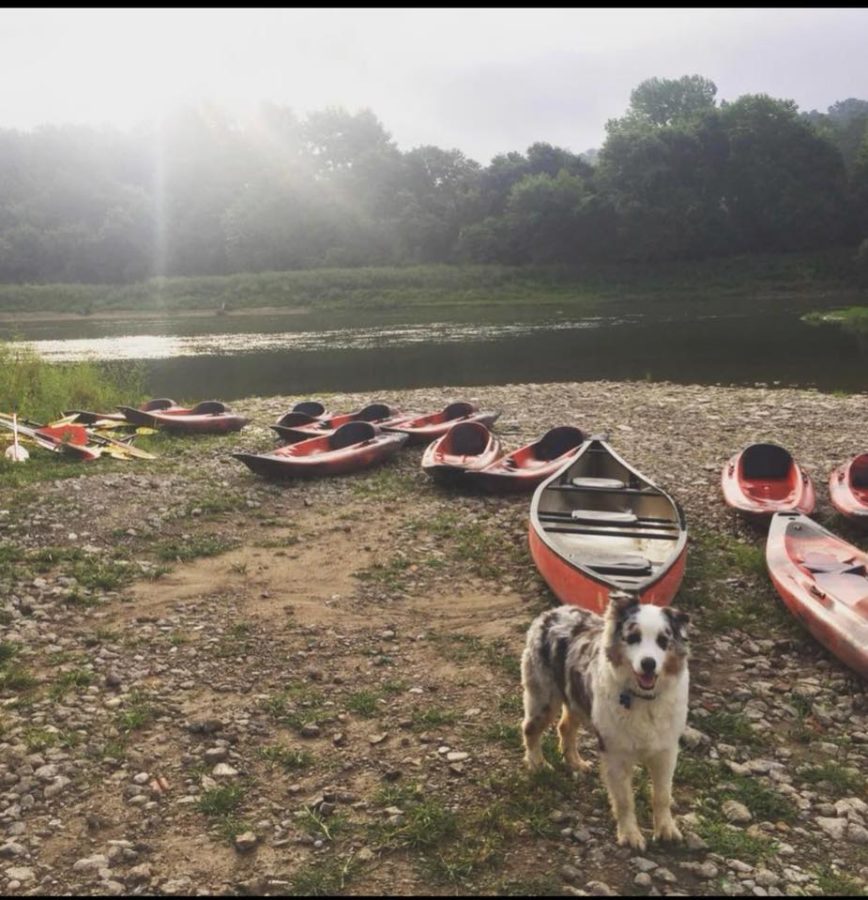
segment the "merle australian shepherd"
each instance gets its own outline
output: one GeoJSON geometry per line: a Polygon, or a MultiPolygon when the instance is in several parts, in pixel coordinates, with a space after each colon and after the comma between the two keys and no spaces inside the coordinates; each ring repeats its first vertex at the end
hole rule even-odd
{"type": "Polygon", "coordinates": [[[617,843],[641,849],[646,845],[635,816],[632,782],[633,767],[640,762],[647,767],[652,782],[654,839],[679,841],[682,837],[671,814],[671,789],[681,736],[687,720],[689,679],[686,625],[690,616],[674,609],[639,603],[638,597],[624,592],[613,592],[604,617],[574,606],[562,606],[543,613],[531,624],[522,658],[525,762],[532,770],[545,765],[541,749],[542,734],[563,710],[558,726],[560,746],[566,762],[573,770],[588,771],[592,765],[581,757],[577,744],[578,726],[585,725],[597,737],[602,775],[617,825],[617,843]]]}

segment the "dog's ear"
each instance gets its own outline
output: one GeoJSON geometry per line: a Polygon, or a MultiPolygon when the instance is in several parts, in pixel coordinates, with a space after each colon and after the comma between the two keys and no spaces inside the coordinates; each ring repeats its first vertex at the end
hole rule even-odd
{"type": "Polygon", "coordinates": [[[690,614],[670,607],[666,607],[662,610],[666,616],[674,635],[678,637],[686,636],[686,627],[690,621],[690,614]]]}
{"type": "Polygon", "coordinates": [[[637,594],[625,591],[614,591],[610,593],[610,601],[607,610],[607,617],[617,625],[620,625],[639,605],[639,598],[637,594]]]}

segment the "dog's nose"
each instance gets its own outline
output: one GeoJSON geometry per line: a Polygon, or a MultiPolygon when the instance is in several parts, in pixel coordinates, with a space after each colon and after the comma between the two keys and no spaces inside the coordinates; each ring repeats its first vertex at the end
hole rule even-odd
{"type": "Polygon", "coordinates": [[[641,666],[643,673],[648,674],[652,674],[656,667],[656,662],[653,658],[648,657],[641,659],[641,666]]]}

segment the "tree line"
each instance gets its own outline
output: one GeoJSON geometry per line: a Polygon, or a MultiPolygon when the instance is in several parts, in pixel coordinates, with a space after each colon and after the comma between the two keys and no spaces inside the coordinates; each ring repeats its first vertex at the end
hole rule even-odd
{"type": "Polygon", "coordinates": [[[154,276],[198,276],[322,267],[464,262],[577,265],[599,261],[699,259],[739,254],[813,250],[856,244],[868,238],[868,101],[850,98],[820,112],[800,113],[795,102],[757,94],[717,103],[715,83],[694,74],[677,79],[649,79],[633,90],[625,115],[607,122],[605,142],[596,154],[579,154],[542,142],[497,156],[485,167],[458,150],[425,145],[402,153],[373,112],[329,108],[298,117],[290,108],[264,104],[254,119],[240,125],[215,108],[186,109],[158,125],[143,125],[128,132],[80,126],[43,126],[31,132],[0,130],[0,282],[128,283],[154,276]]]}

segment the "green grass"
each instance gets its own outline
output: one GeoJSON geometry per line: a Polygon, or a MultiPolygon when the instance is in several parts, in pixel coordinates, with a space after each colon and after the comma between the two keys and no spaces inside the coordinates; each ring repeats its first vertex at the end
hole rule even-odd
{"type": "Polygon", "coordinates": [[[861,882],[829,865],[823,865],[815,869],[818,884],[822,896],[868,896],[868,893],[861,882]]]}
{"type": "Polygon", "coordinates": [[[135,364],[82,362],[58,364],[46,363],[26,342],[0,342],[0,371],[4,372],[0,384],[0,411],[7,413],[18,412],[22,417],[43,423],[59,417],[62,411],[69,408],[112,409],[118,404],[137,404],[143,397],[143,369],[135,364]]]}
{"type": "Polygon", "coordinates": [[[310,751],[291,748],[281,745],[270,745],[258,750],[260,756],[273,764],[278,765],[288,772],[302,771],[308,768],[313,764],[314,758],[310,751]]]}
{"type": "Polygon", "coordinates": [[[833,761],[825,761],[818,765],[809,765],[797,770],[797,776],[802,782],[812,785],[824,782],[830,784],[835,791],[841,794],[856,795],[865,795],[868,784],[864,776],[833,761]]]}
{"type": "Polygon", "coordinates": [[[754,729],[748,718],[740,713],[733,713],[722,710],[715,710],[699,721],[700,728],[716,741],[730,744],[758,746],[766,744],[767,740],[762,734],[754,729]]]}
{"type": "Polygon", "coordinates": [[[154,552],[158,559],[168,562],[184,562],[203,557],[209,557],[219,555],[238,546],[239,540],[226,538],[219,535],[211,535],[205,534],[159,542],[154,547],[154,552]]]}
{"type": "Polygon", "coordinates": [[[243,786],[239,784],[231,784],[210,789],[204,792],[197,803],[199,811],[212,818],[223,819],[234,814],[243,801],[245,792],[243,786]]]}
{"type": "Polygon", "coordinates": [[[89,686],[93,681],[93,673],[85,669],[75,669],[62,674],[53,682],[49,693],[52,699],[60,699],[70,690],[74,688],[77,689],[89,686]]]}
{"type": "Polygon", "coordinates": [[[143,728],[150,724],[157,716],[157,710],[151,703],[147,696],[137,691],[133,691],[129,698],[127,707],[119,712],[115,718],[115,724],[119,732],[126,734],[143,728]]]}
{"type": "Polygon", "coordinates": [[[752,836],[741,830],[722,822],[701,817],[695,831],[708,843],[708,851],[716,853],[728,858],[737,858],[752,865],[756,865],[774,857],[776,853],[776,844],[769,839],[759,836],[752,836]]]}
{"type": "Polygon", "coordinates": [[[0,692],[7,691],[18,693],[26,693],[36,686],[37,681],[30,671],[16,659],[22,647],[13,641],[0,641],[0,692]]]}
{"type": "Polygon", "coordinates": [[[426,730],[446,726],[453,725],[460,720],[460,715],[456,712],[452,710],[447,710],[436,707],[428,707],[424,709],[414,709],[411,715],[412,724],[415,730],[426,730]]]}
{"type": "Polygon", "coordinates": [[[273,695],[263,702],[263,706],[275,721],[298,731],[306,724],[314,724],[323,714],[324,703],[326,698],[322,691],[302,683],[290,686],[280,693],[273,695]]]}
{"type": "Polygon", "coordinates": [[[379,695],[371,691],[365,690],[352,693],[347,699],[346,702],[347,709],[365,718],[370,718],[375,716],[382,711],[383,707],[378,703],[379,695]]]}
{"type": "Polygon", "coordinates": [[[291,885],[290,896],[336,896],[345,888],[357,870],[359,865],[353,856],[343,857],[331,856],[324,858],[319,858],[314,862],[303,866],[290,876],[291,885]]]}

